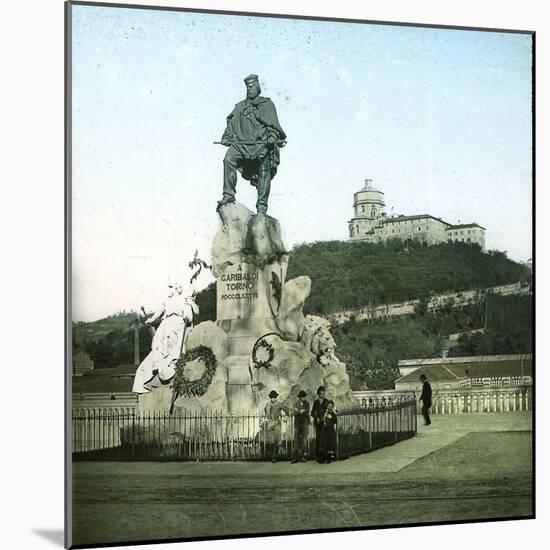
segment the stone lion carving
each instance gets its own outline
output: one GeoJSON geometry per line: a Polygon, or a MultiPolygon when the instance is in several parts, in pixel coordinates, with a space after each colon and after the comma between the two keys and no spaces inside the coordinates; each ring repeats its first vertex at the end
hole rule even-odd
{"type": "Polygon", "coordinates": [[[324,365],[328,363],[335,355],[336,344],[330,332],[330,322],[323,318],[312,315],[306,315],[302,332],[300,336],[300,340],[306,348],[314,354],[319,362],[324,365]]]}

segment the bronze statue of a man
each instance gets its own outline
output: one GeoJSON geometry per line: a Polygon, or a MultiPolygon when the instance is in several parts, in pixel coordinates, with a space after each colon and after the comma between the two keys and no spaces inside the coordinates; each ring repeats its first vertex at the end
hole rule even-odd
{"type": "Polygon", "coordinates": [[[227,118],[227,126],[220,143],[228,147],[223,163],[224,167],[223,199],[218,202],[218,211],[223,205],[235,202],[237,171],[256,188],[258,193],[256,206],[258,214],[267,212],[271,181],[275,175],[280,161],[279,148],[286,144],[286,135],[279,123],[276,110],[272,101],[268,98],[260,96],[261,91],[257,75],[252,74],[244,79],[246,87],[246,99],[236,104],[234,109],[227,118]]]}

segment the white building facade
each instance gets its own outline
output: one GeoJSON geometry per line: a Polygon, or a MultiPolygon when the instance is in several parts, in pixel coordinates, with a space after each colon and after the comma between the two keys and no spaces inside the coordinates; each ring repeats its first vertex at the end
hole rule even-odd
{"type": "Polygon", "coordinates": [[[383,192],[376,189],[372,186],[372,180],[367,179],[363,188],[354,194],[354,216],[348,223],[350,240],[378,243],[392,239],[409,240],[423,243],[430,245],[445,242],[449,243],[460,242],[479,245],[481,249],[485,250],[485,229],[476,223],[453,225],[441,219],[428,214],[408,216],[396,216],[388,217],[384,210],[385,204],[383,192]]]}

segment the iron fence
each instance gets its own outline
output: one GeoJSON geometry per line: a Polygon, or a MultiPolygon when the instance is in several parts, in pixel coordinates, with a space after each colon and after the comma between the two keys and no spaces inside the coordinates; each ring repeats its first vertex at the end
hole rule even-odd
{"type": "Polygon", "coordinates": [[[399,442],[414,436],[417,431],[417,405],[415,399],[407,396],[402,396],[392,399],[372,399],[363,403],[361,410],[355,410],[339,413],[337,430],[338,456],[343,458],[362,453],[399,442]]]}
{"type": "MultiPolygon", "coordinates": [[[[98,409],[74,409],[72,416],[72,450],[74,460],[180,460],[184,461],[247,460],[264,460],[271,457],[272,449],[270,445],[273,435],[267,428],[266,418],[259,414],[230,415],[214,412],[189,413],[139,412],[130,408],[102,408],[98,409]]],[[[416,401],[412,400],[403,400],[399,402],[339,412],[336,426],[337,446],[337,458],[342,459],[359,453],[363,453],[415,436],[417,427],[416,401]]],[[[294,417],[284,416],[277,427],[279,444],[278,455],[280,459],[289,459],[294,456],[294,417]]],[[[315,450],[315,429],[310,425],[306,446],[306,455],[313,459],[315,450]]]]}

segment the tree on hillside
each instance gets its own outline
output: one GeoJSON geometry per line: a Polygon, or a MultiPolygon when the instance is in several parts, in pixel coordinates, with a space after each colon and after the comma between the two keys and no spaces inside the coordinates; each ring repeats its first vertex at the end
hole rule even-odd
{"type": "Polygon", "coordinates": [[[337,347],[337,355],[346,364],[350,378],[351,387],[355,390],[364,389],[393,389],[395,380],[399,375],[397,367],[398,360],[407,358],[428,357],[438,354],[441,346],[440,340],[426,333],[421,323],[412,319],[400,319],[395,321],[381,321],[374,324],[370,324],[364,321],[351,321],[344,324],[333,326],[332,331],[337,347]]]}
{"type": "Polygon", "coordinates": [[[533,349],[532,344],[532,332],[530,327],[510,327],[508,328],[502,328],[498,330],[490,329],[483,333],[467,334],[460,337],[458,345],[450,350],[449,355],[453,357],[485,355],[515,354],[520,353],[532,353],[533,349]]]}
{"type": "Polygon", "coordinates": [[[312,280],[312,292],[305,306],[306,313],[323,314],[349,309],[358,309],[369,304],[373,305],[403,301],[446,291],[457,291],[480,287],[488,287],[500,284],[529,280],[529,269],[508,259],[505,253],[484,254],[479,247],[463,243],[441,244],[432,246],[408,245],[400,241],[375,244],[371,243],[330,241],[297,246],[291,251],[287,279],[300,275],[308,275],[312,280]]]}
{"type": "MultiPolygon", "coordinates": [[[[83,345],[84,349],[90,356],[93,361],[96,368],[111,368],[123,364],[134,364],[134,340],[135,336],[133,327],[125,330],[112,330],[100,338],[87,340],[83,345]]],[[[151,351],[151,336],[147,327],[141,326],[139,332],[140,356],[142,360],[151,351]]]]}

